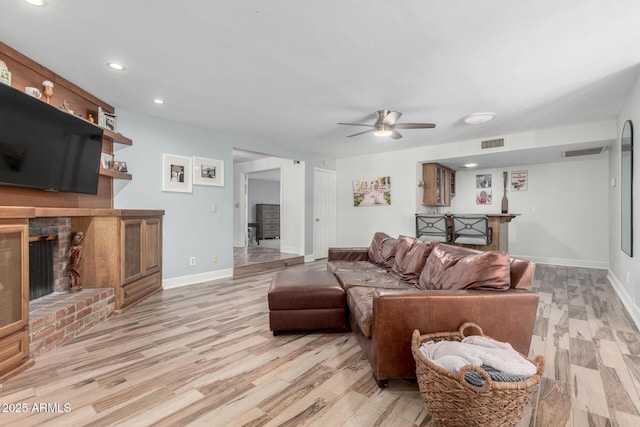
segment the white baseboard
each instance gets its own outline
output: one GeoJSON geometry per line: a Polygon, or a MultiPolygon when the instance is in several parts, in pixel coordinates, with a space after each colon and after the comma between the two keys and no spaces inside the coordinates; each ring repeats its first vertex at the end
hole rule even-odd
{"type": "Polygon", "coordinates": [[[609,269],[607,277],[619,296],[623,304],[629,313],[638,328],[640,329],[640,308],[634,302],[632,297],[628,293],[624,287],[615,275],[609,269]]]}
{"type": "Polygon", "coordinates": [[[526,255],[510,254],[511,256],[528,260],[533,261],[537,263],[544,264],[567,266],[576,267],[589,268],[602,269],[609,270],[609,263],[607,262],[584,260],[571,259],[557,258],[535,257],[530,256],[526,255]]]}
{"type": "Polygon", "coordinates": [[[316,260],[315,255],[311,254],[309,255],[305,255],[304,259],[305,263],[314,261],[316,260]]]}
{"type": "Polygon", "coordinates": [[[233,276],[233,268],[229,269],[219,270],[178,277],[167,279],[163,279],[162,285],[164,289],[168,289],[191,285],[213,280],[228,278],[233,276]]]}
{"type": "Polygon", "coordinates": [[[304,253],[304,251],[299,248],[295,247],[282,246],[281,244],[280,248],[280,252],[285,253],[303,255],[304,253]]]}

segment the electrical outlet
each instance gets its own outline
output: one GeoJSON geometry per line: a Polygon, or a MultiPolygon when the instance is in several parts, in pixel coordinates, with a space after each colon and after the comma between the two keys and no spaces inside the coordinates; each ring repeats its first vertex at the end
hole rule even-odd
{"type": "Polygon", "coordinates": [[[212,212],[216,213],[218,211],[218,207],[217,204],[213,204],[212,207],[212,212]]]}
{"type": "Polygon", "coordinates": [[[212,263],[217,263],[217,255],[213,255],[212,258],[212,263]]]}
{"type": "Polygon", "coordinates": [[[196,265],[196,258],[197,257],[194,256],[190,257],[189,261],[189,265],[192,266],[196,265]]]}

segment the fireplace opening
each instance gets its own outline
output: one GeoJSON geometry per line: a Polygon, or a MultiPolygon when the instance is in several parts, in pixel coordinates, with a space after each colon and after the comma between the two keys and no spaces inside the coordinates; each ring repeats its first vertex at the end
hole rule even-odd
{"type": "Polygon", "coordinates": [[[29,236],[29,301],[54,293],[54,251],[58,247],[57,243],[58,235],[45,235],[41,236],[29,236]]]}

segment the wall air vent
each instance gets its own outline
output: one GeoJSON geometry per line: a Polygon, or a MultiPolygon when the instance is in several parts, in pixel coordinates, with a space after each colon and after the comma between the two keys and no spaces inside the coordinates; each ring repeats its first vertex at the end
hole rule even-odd
{"type": "Polygon", "coordinates": [[[505,139],[503,138],[498,138],[494,139],[481,141],[481,149],[486,149],[502,147],[505,145],[505,139]]]}
{"type": "Polygon", "coordinates": [[[561,153],[564,158],[583,156],[590,155],[595,155],[604,153],[608,148],[607,146],[598,147],[585,149],[574,150],[568,151],[564,151],[561,153]]]}

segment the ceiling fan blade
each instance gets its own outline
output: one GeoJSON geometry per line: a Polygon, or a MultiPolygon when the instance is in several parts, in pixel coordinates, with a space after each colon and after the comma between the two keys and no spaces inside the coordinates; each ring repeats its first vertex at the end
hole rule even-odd
{"type": "Polygon", "coordinates": [[[370,124],[352,123],[338,123],[336,124],[343,125],[361,126],[371,127],[373,127],[375,126],[370,124]]]}
{"type": "Polygon", "coordinates": [[[402,135],[398,132],[396,130],[392,130],[392,131],[391,135],[390,135],[392,139],[398,139],[402,138],[402,135]]]}
{"type": "Polygon", "coordinates": [[[431,123],[400,123],[393,125],[394,128],[401,129],[416,129],[431,128],[435,128],[436,126],[435,124],[431,123]]]}
{"type": "Polygon", "coordinates": [[[372,129],[368,130],[361,132],[346,136],[348,137],[352,137],[367,133],[374,132],[375,130],[376,129],[372,129]]]}
{"type": "Polygon", "coordinates": [[[382,120],[382,124],[391,125],[395,124],[398,119],[402,116],[402,113],[395,111],[390,111],[382,120]]]}

